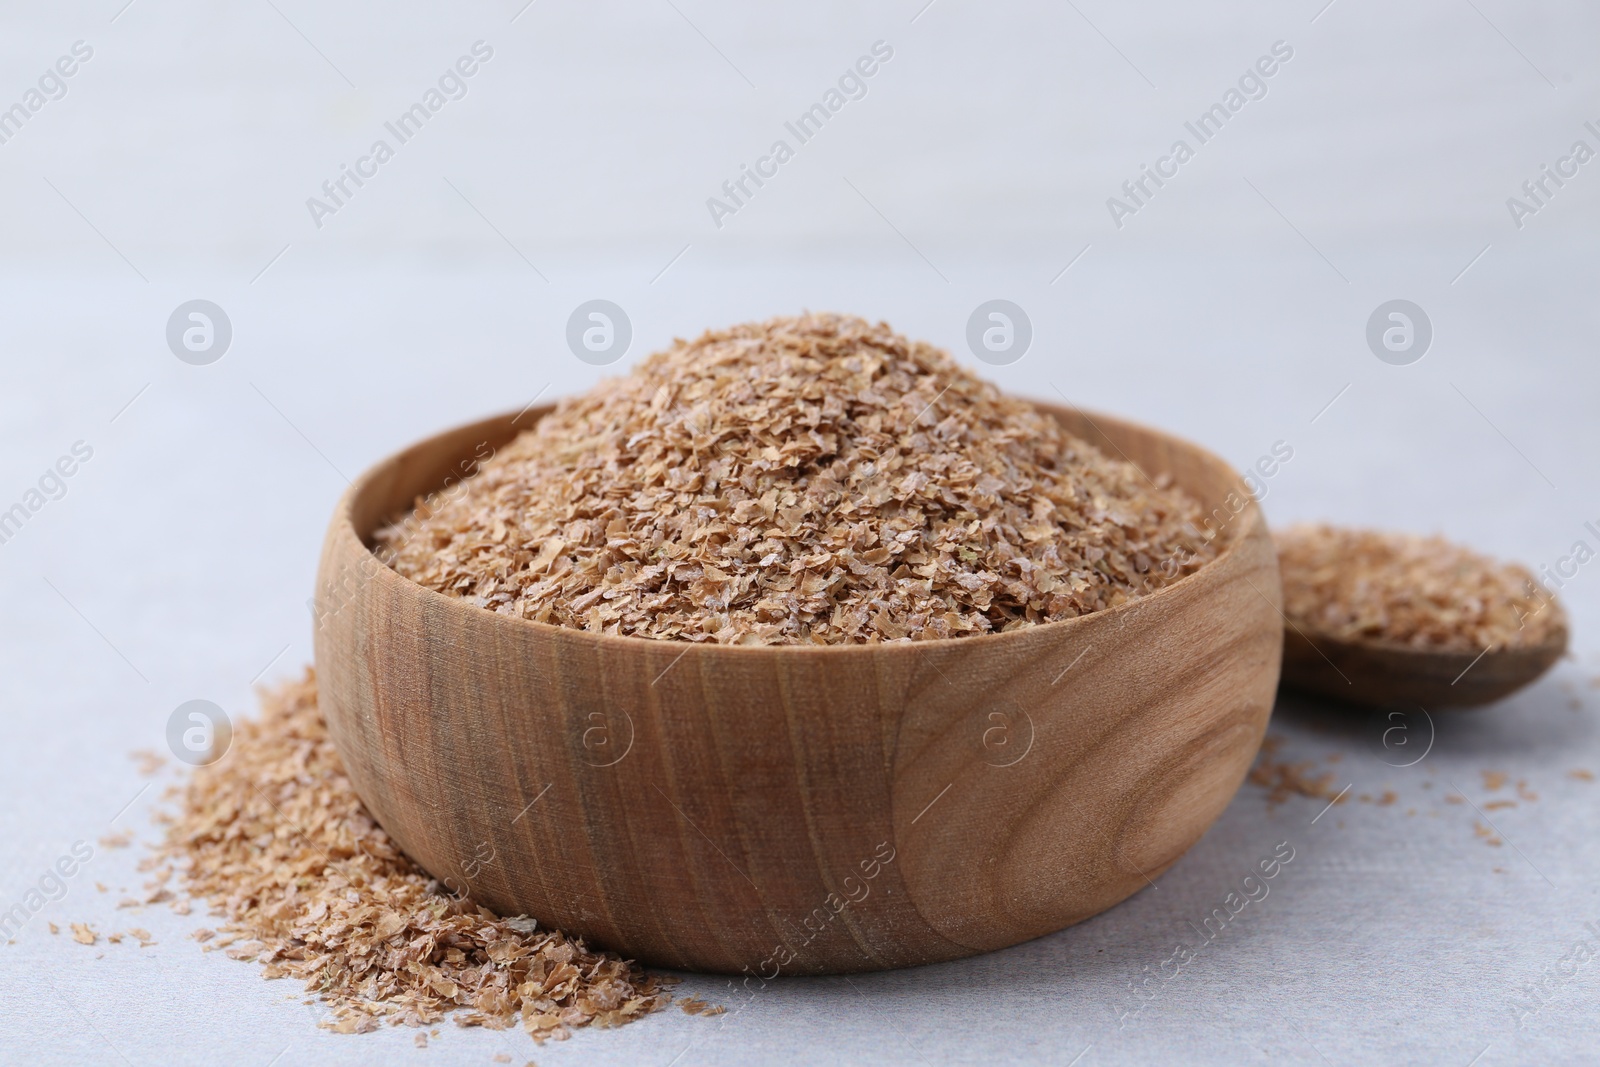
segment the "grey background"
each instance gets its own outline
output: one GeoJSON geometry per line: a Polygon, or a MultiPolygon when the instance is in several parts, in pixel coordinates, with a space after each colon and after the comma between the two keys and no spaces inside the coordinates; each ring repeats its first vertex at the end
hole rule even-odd
{"type": "MultiPolygon", "coordinates": [[[[10,106],[78,39],[95,55],[0,151],[0,505],[9,506],[80,439],[95,455],[0,551],[0,663],[6,730],[0,764],[0,906],[10,906],[72,842],[127,828],[147,837],[163,781],[146,791],[126,753],[160,746],[171,709],[198,697],[248,715],[251,682],[294,674],[311,657],[306,603],[322,528],[345,479],[404,443],[458,422],[581,389],[679,335],[798,308],[853,310],[949,347],[1007,389],[1127,415],[1192,437],[1244,467],[1282,440],[1295,454],[1266,487],[1271,521],[1318,518],[1440,532],[1536,566],[1559,559],[1600,515],[1594,348],[1600,161],[1592,161],[1519,230],[1505,202],[1600,120],[1593,5],[1470,0],[1411,3],[906,3],[745,5],[718,2],[381,4],[103,2],[8,8],[0,41],[0,106],[10,106]],[[704,203],[880,39],[895,57],[720,230],[704,203]],[[480,38],[495,56],[320,230],[304,204],[480,38]],[[1279,39],[1295,57],[1120,230],[1105,204],[1279,39]],[[1014,366],[980,366],[961,347],[970,310],[997,296],[1028,309],[1033,348],[1014,366]],[[593,297],[626,307],[635,337],[623,364],[591,368],[565,350],[567,315],[593,297]],[[1389,367],[1365,348],[1367,315],[1394,297],[1426,308],[1436,337],[1420,363],[1389,367]],[[196,297],[227,309],[233,347],[213,366],[184,365],[165,346],[167,316],[196,297]]],[[[1600,963],[1561,980],[1519,1027],[1516,1002],[1599,918],[1594,790],[1566,772],[1600,765],[1595,727],[1600,579],[1588,566],[1561,591],[1575,622],[1574,655],[1534,688],[1482,713],[1444,717],[1421,764],[1381,743],[1387,723],[1283,699],[1273,725],[1290,757],[1326,760],[1353,795],[1398,792],[1394,807],[1294,799],[1274,809],[1248,784],[1215,828],[1150,891],[1057,936],[964,962],[892,974],[781,982],[746,1004],[711,977],[685,987],[731,1006],[716,1020],[672,1013],[535,1051],[521,1035],[455,1031],[418,1051],[408,1030],[338,1038],[287,988],[184,939],[204,918],[112,910],[140,881],[136,849],[104,849],[0,954],[0,1062],[487,1063],[497,1050],[548,1063],[1128,1063],[1582,1063],[1600,1038],[1600,963]],[[1271,890],[1125,1027],[1129,989],[1280,840],[1297,851],[1271,890]],[[1473,807],[1442,802],[1452,783],[1481,808],[1486,768],[1524,779],[1540,800],[1488,813],[1506,845],[1475,838],[1473,807]],[[147,926],[160,944],[81,947],[44,927],[85,919],[104,931],[147,926]]]]}

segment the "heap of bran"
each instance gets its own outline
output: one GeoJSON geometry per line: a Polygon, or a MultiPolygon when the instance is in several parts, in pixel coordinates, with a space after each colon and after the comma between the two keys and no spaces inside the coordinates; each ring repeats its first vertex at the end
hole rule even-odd
{"type": "Polygon", "coordinates": [[[1053,419],[968,373],[944,352],[858,318],[818,314],[742,325],[671,345],[622,376],[561,404],[446,495],[434,495],[377,535],[378,553],[403,576],[504,614],[592,632],[663,639],[760,644],[869,642],[963,637],[1070,618],[1116,606],[1187,575],[1217,555],[1217,547],[1198,530],[1201,508],[1164,478],[1158,482],[1065,432],[1053,419]]]}
{"type": "Polygon", "coordinates": [[[226,947],[230,957],[259,961],[267,978],[296,978],[333,1009],[328,1028],[347,1033],[374,1030],[382,1021],[426,1027],[451,1012],[459,1025],[503,1029],[520,1023],[536,1041],[567,1037],[573,1027],[621,1025],[667,1006],[671,999],[659,981],[626,960],[587,949],[582,942],[523,918],[504,918],[451,894],[403,855],[366,811],[349,783],[317,706],[314,676],[263,693],[261,718],[236,724],[230,751],[217,763],[196,769],[183,793],[181,810],[169,826],[163,851],[192,896],[207,899],[225,922],[196,936],[209,948],[226,947]]]}
{"type": "Polygon", "coordinates": [[[1499,562],[1440,538],[1302,523],[1274,534],[1280,564],[1285,614],[1294,624],[1346,639],[1377,639],[1412,647],[1477,653],[1491,647],[1521,647],[1541,644],[1566,624],[1563,609],[1525,567],[1499,562]]]}

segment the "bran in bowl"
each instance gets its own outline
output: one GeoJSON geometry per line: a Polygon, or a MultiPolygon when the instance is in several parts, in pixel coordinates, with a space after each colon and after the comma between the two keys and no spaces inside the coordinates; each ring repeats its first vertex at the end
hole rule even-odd
{"type": "Polygon", "coordinates": [[[1117,606],[1179,580],[1216,556],[1219,547],[1200,530],[1202,508],[1164,477],[1156,479],[1068,434],[1050,416],[967,372],[943,351],[852,316],[809,314],[735,326],[674,345],[559,406],[489,459],[449,494],[419,499],[413,511],[376,534],[378,555],[407,579],[503,614],[596,633],[729,644],[835,644],[964,637],[1066,619],[1117,606]]]}

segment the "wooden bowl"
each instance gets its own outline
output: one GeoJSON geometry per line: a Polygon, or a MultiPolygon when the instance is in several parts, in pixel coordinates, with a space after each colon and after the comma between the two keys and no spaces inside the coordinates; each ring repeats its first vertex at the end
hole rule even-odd
{"type": "Polygon", "coordinates": [[[337,506],[321,556],[315,642],[320,701],[353,783],[374,816],[410,856],[447,885],[504,914],[523,914],[654,966],[755,975],[852,972],[953,959],[1025,941],[1093,916],[1150,884],[1197,840],[1228,804],[1255,755],[1272,707],[1283,645],[1277,560],[1261,514],[1227,464],[1193,445],[1126,422],[1040,405],[1076,435],[1175,481],[1222,515],[1223,553],[1198,572],[1151,596],[1097,614],[1008,633],[933,642],[815,647],[733,647],[595,635],[498,615],[403,579],[371,555],[372,532],[427,492],[445,487],[548,410],[494,418],[434,436],[376,465],[351,486],[337,506]]]}

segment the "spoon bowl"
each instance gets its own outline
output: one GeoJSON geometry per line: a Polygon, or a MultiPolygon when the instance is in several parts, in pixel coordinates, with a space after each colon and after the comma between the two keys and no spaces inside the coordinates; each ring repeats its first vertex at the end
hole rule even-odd
{"type": "Polygon", "coordinates": [[[1529,684],[1545,673],[1567,649],[1568,629],[1564,615],[1539,644],[1461,651],[1418,648],[1390,641],[1349,639],[1290,622],[1284,628],[1283,685],[1313,694],[1362,705],[1410,709],[1419,706],[1429,709],[1477,706],[1492,703],[1529,684]]]}

